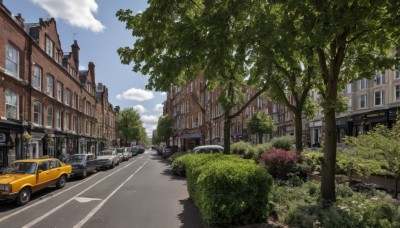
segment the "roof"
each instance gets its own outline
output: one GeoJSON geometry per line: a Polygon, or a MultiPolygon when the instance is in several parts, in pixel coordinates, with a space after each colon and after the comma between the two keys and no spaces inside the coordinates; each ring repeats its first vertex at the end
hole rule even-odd
{"type": "Polygon", "coordinates": [[[201,149],[206,148],[204,149],[214,148],[223,149],[221,150],[225,149],[221,146],[219,145],[205,145],[201,146],[198,146],[193,149],[201,149]]]}
{"type": "Polygon", "coordinates": [[[55,160],[53,159],[59,160],[55,158],[39,158],[35,159],[29,159],[17,160],[13,162],[37,162],[51,160],[55,160]]]}

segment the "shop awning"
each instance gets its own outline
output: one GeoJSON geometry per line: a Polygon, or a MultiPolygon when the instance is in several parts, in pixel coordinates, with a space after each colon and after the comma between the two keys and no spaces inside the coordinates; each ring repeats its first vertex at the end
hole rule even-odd
{"type": "Polygon", "coordinates": [[[200,138],[202,137],[202,133],[194,133],[190,134],[184,134],[180,136],[179,137],[179,138],[184,139],[196,138],[200,138]]]}

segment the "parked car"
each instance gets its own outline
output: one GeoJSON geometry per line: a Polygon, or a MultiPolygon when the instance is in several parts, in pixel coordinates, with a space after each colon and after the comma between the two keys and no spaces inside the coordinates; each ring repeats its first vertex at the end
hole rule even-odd
{"type": "Polygon", "coordinates": [[[70,164],[72,167],[72,174],[75,176],[80,176],[84,179],[86,177],[88,173],[92,173],[96,172],[97,164],[97,162],[94,154],[76,154],[69,156],[69,158],[67,164],[70,164]]]}
{"type": "Polygon", "coordinates": [[[170,147],[164,147],[163,151],[162,152],[162,156],[164,159],[170,157],[170,156],[178,151],[178,147],[174,146],[170,147]]]}
{"type": "Polygon", "coordinates": [[[202,145],[204,146],[199,146],[194,148],[193,151],[193,153],[197,154],[198,153],[223,153],[224,149],[222,146],[216,145],[202,145]]]}
{"type": "Polygon", "coordinates": [[[133,156],[135,156],[139,154],[139,148],[134,146],[132,147],[130,147],[130,151],[131,151],[133,156]]]}
{"type": "Polygon", "coordinates": [[[122,161],[125,161],[130,160],[128,159],[132,157],[132,152],[131,152],[129,147],[121,147],[123,148],[119,148],[118,147],[117,152],[120,157],[120,154],[122,154],[122,161]]]}
{"type": "Polygon", "coordinates": [[[106,149],[101,152],[99,156],[97,156],[97,168],[105,168],[103,167],[109,168],[113,168],[117,165],[119,165],[119,156],[117,155],[117,151],[114,149],[106,149]]]}
{"type": "Polygon", "coordinates": [[[72,166],[61,162],[55,158],[47,158],[43,159],[30,159],[14,161],[6,168],[0,176],[0,200],[16,200],[17,205],[24,205],[30,202],[31,194],[47,187],[55,185],[59,188],[63,188],[72,171],[72,166]]]}
{"type": "Polygon", "coordinates": [[[123,152],[122,149],[121,151],[119,147],[118,149],[116,149],[119,160],[119,163],[122,163],[124,160],[123,152]]]}

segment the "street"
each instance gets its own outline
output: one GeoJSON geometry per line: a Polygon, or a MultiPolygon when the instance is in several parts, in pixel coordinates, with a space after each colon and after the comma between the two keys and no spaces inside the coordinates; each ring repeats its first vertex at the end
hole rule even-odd
{"type": "Polygon", "coordinates": [[[199,212],[188,198],[185,179],[173,176],[169,168],[168,162],[157,156],[155,151],[146,150],[144,154],[140,154],[110,170],[103,170],[89,176],[85,179],[71,178],[63,189],[49,188],[32,195],[31,201],[26,206],[18,207],[12,202],[0,202],[0,227],[91,227],[198,227],[202,227],[202,222],[199,212]]]}

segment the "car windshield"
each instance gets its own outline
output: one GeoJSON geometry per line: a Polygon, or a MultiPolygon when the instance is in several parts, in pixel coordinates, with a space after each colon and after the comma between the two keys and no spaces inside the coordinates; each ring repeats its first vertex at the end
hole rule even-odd
{"type": "Polygon", "coordinates": [[[38,165],[34,162],[15,162],[11,164],[4,170],[3,174],[34,174],[36,169],[36,165],[38,165]]]}
{"type": "Polygon", "coordinates": [[[86,156],[84,155],[73,155],[69,158],[69,162],[77,162],[84,161],[86,156]]]}
{"type": "Polygon", "coordinates": [[[115,151],[109,150],[104,151],[100,152],[103,154],[101,155],[114,155],[113,151],[114,152],[115,151]]]}

